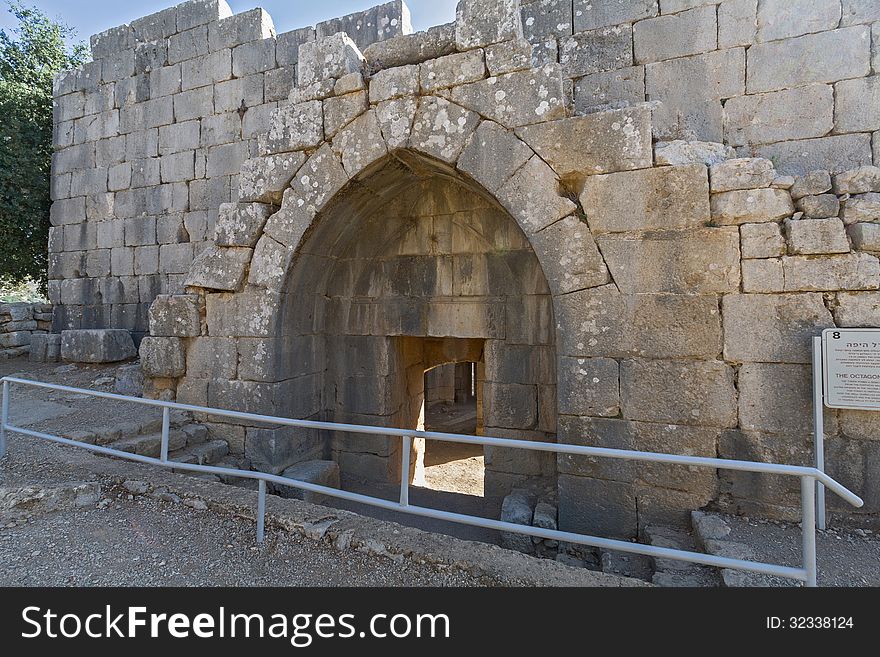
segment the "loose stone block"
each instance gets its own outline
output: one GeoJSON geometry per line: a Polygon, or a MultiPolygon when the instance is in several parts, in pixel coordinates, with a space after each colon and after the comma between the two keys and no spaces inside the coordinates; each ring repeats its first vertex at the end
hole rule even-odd
{"type": "Polygon", "coordinates": [[[559,365],[559,413],[566,415],[577,415],[607,417],[616,417],[620,412],[619,366],[617,361],[609,359],[585,359],[561,358],[559,365]]]}
{"type": "Polygon", "coordinates": [[[851,254],[830,256],[823,258],[804,256],[787,257],[783,259],[787,291],[880,290],[880,261],[874,256],[864,253],[853,253],[851,254]]]}
{"type": "Polygon", "coordinates": [[[677,14],[658,17],[636,23],[633,28],[635,62],[640,63],[653,62],[711,51],[717,49],[717,29],[716,10],[713,5],[694,9],[677,14]]]}
{"type": "Polygon", "coordinates": [[[880,327],[880,294],[873,292],[840,292],[837,296],[837,306],[834,310],[834,315],[837,325],[844,328],[880,327]]]}
{"type": "Polygon", "coordinates": [[[565,117],[566,96],[564,92],[561,72],[558,65],[548,64],[540,69],[516,72],[454,88],[450,93],[451,100],[509,128],[513,128],[565,117]]]}
{"type": "Polygon", "coordinates": [[[794,212],[794,207],[789,193],[785,190],[773,189],[756,189],[752,190],[740,190],[714,194],[711,199],[711,211],[713,224],[724,226],[737,225],[747,223],[770,222],[791,216],[794,212]]]}
{"type": "Polygon", "coordinates": [[[759,189],[771,186],[776,177],[776,172],[771,161],[761,158],[740,158],[726,161],[715,165],[710,168],[711,191],[717,193],[738,190],[759,189]]]}
{"type": "Polygon", "coordinates": [[[859,132],[880,130],[880,76],[875,76],[852,80],[845,80],[837,83],[834,88],[835,92],[835,102],[834,125],[837,132],[859,132]]]}
{"type": "Polygon", "coordinates": [[[734,228],[721,229],[693,229],[686,231],[674,231],[644,235],[632,234],[612,234],[600,236],[597,241],[613,278],[623,293],[662,293],[685,294],[727,293],[737,291],[740,283],[740,270],[739,231],[734,228]]]}
{"type": "Polygon", "coordinates": [[[239,179],[239,197],[241,201],[262,202],[270,202],[274,205],[280,205],[281,196],[290,183],[296,173],[305,161],[306,156],[302,151],[282,154],[271,155],[248,160],[242,165],[241,173],[239,179]]]}
{"type": "Polygon", "coordinates": [[[438,90],[478,81],[486,77],[486,68],[484,52],[480,50],[473,50],[462,53],[458,53],[425,62],[420,67],[420,85],[423,93],[432,93],[438,90]]]}
{"type": "Polygon", "coordinates": [[[591,229],[597,233],[668,229],[705,226],[709,221],[709,185],[706,167],[701,164],[677,167],[667,167],[629,172],[590,176],[586,181],[579,201],[587,214],[591,229]]]}
{"type": "Polygon", "coordinates": [[[621,395],[624,418],[649,422],[716,427],[732,427],[737,425],[736,393],[733,368],[723,363],[711,361],[699,362],[626,360],[621,365],[621,395]]]}
{"type": "Polygon", "coordinates": [[[473,134],[468,144],[459,158],[457,165],[458,169],[471,176],[490,192],[494,193],[523,165],[534,155],[533,151],[517,137],[493,121],[483,121],[473,134]]]}
{"type": "Polygon", "coordinates": [[[656,165],[661,166],[677,166],[691,164],[703,164],[710,167],[734,158],[736,154],[732,148],[721,143],[696,141],[676,140],[669,142],[659,142],[654,145],[656,165]]]}
{"type": "Polygon", "coordinates": [[[157,337],[198,337],[201,333],[201,311],[198,297],[194,295],[159,295],[152,304],[149,311],[150,331],[151,335],[157,337]]]}
{"type": "Polygon", "coordinates": [[[254,204],[227,204],[221,205],[216,225],[214,241],[217,246],[224,247],[242,247],[253,248],[260,237],[268,217],[273,213],[273,207],[265,204],[252,203],[254,204]]]}
{"type": "Polygon", "coordinates": [[[299,86],[307,86],[323,80],[341,78],[348,74],[360,71],[365,60],[362,54],[352,39],[346,33],[339,33],[311,42],[307,42],[301,45],[299,51],[299,58],[297,66],[299,86]]]}
{"type": "Polygon", "coordinates": [[[825,194],[816,196],[807,196],[800,199],[796,202],[796,207],[798,211],[803,213],[806,218],[820,219],[834,217],[836,218],[840,212],[840,203],[837,196],[832,194],[825,194]]]}
{"type": "Polygon", "coordinates": [[[476,128],[479,122],[479,115],[443,98],[428,96],[420,99],[418,109],[414,119],[410,143],[411,147],[450,163],[456,162],[470,135],[476,128]]]}
{"type": "Polygon", "coordinates": [[[812,339],[823,330],[834,326],[834,321],[820,294],[800,294],[780,296],[761,294],[736,294],[723,297],[723,310],[725,334],[724,355],[727,361],[740,362],[811,363],[812,339]]]}
{"type": "Polygon", "coordinates": [[[761,293],[766,294],[784,292],[784,272],[781,260],[777,259],[759,259],[757,260],[743,260],[742,267],[743,290],[748,293],[761,293]]]}
{"type": "Polygon", "coordinates": [[[872,166],[865,166],[849,170],[834,176],[833,185],[834,193],[840,195],[850,194],[855,195],[876,192],[880,192],[880,167],[872,166]]]}
{"type": "MultiPolygon", "coordinates": [[[[828,134],[835,125],[835,94],[830,85],[820,84],[780,91],[732,98],[725,105],[725,139],[733,146],[744,146],[818,137],[828,134]]],[[[839,97],[836,106],[840,107],[839,97]]]]}
{"type": "Polygon", "coordinates": [[[598,3],[587,0],[574,0],[573,6],[574,16],[574,32],[581,32],[602,27],[635,22],[647,18],[657,16],[659,12],[657,0],[626,0],[622,2],[604,3],[598,3]]]}
{"type": "Polygon", "coordinates": [[[147,337],[142,340],[139,350],[142,368],[145,375],[149,377],[176,378],[183,376],[186,372],[186,361],[183,343],[181,338],[147,337]]]}
{"type": "Polygon", "coordinates": [[[133,358],[137,353],[129,331],[117,329],[105,329],[103,330],[71,330],[62,332],[62,344],[61,349],[62,359],[67,362],[97,364],[119,362],[133,358]]]}
{"type": "Polygon", "coordinates": [[[880,220],[880,194],[876,193],[867,193],[847,198],[843,201],[843,208],[842,217],[845,224],[850,225],[860,222],[872,222],[880,220]]]}
{"type": "Polygon", "coordinates": [[[857,223],[847,227],[847,233],[852,241],[853,245],[856,250],[865,251],[876,253],[880,252],[880,224],[872,223],[857,223]]]}
{"type": "Polygon", "coordinates": [[[651,129],[650,111],[644,107],[603,112],[533,125],[518,129],[517,134],[543,158],[561,178],[569,180],[582,180],[590,175],[620,171],[650,168],[652,164],[651,129]]]}
{"type": "Polygon", "coordinates": [[[250,262],[253,250],[248,248],[227,248],[212,246],[203,251],[194,261],[186,282],[187,286],[209,289],[234,292],[240,289],[243,283],[247,266],[250,262]]]}
{"type": "Polygon", "coordinates": [[[790,255],[808,255],[849,253],[850,247],[845,228],[843,222],[835,217],[830,219],[809,219],[785,222],[786,233],[790,255]]]}
{"type": "Polygon", "coordinates": [[[574,78],[606,71],[631,67],[633,63],[633,46],[632,27],[628,25],[619,25],[581,33],[560,39],[558,48],[559,52],[559,61],[565,76],[574,78]]]}
{"type": "Polygon", "coordinates": [[[610,279],[608,269],[596,245],[588,226],[575,215],[564,219],[533,235],[530,241],[543,265],[544,272],[554,294],[565,294],[578,290],[605,285],[610,279]]]}
{"type": "Polygon", "coordinates": [[[457,5],[455,29],[455,43],[459,50],[467,50],[509,40],[523,37],[523,29],[519,0],[463,0],[457,5]]]}
{"type": "Polygon", "coordinates": [[[750,47],[747,85],[749,93],[759,93],[800,86],[818,82],[833,82],[843,79],[867,76],[870,71],[870,29],[865,26],[857,26],[760,44],[750,47]]]}
{"type": "Polygon", "coordinates": [[[741,229],[741,242],[742,258],[747,259],[777,258],[786,254],[786,242],[782,235],[780,225],[776,223],[761,223],[757,224],[742,224],[741,229]]]}

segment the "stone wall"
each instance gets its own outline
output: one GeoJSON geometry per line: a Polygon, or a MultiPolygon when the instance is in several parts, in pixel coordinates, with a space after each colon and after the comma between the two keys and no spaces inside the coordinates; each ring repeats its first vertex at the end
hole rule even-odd
{"type": "MultiPolygon", "coordinates": [[[[298,49],[297,82],[248,142],[247,157],[219,176],[236,187],[199,212],[210,212],[202,238],[163,246],[198,250],[183,273],[112,275],[113,255],[136,258],[140,244],[110,248],[111,276],[60,278],[64,322],[96,312],[88,294],[65,303],[63,292],[137,283],[139,310],[143,365],[155,393],[190,402],[276,415],[417,427],[426,370],[448,362],[476,362],[487,435],[802,464],[811,464],[809,338],[832,326],[880,326],[879,168],[871,166],[877,121],[871,75],[871,21],[880,21],[874,2],[637,1],[585,2],[463,0],[455,24],[371,43],[362,48],[342,33],[307,41],[298,49]],[[174,286],[150,287],[153,276],[174,286]]],[[[633,538],[651,524],[685,524],[691,510],[708,506],[786,517],[797,504],[798,483],[778,478],[560,457],[555,463],[522,454],[487,454],[487,490],[502,494],[529,479],[552,480],[559,489],[559,528],[633,538]]],[[[210,428],[253,466],[278,470],[298,460],[333,456],[347,473],[391,479],[399,476],[399,441],[358,442],[342,437],[214,422],[210,428]]],[[[866,498],[866,513],[880,512],[880,492],[871,475],[880,462],[877,414],[829,412],[828,470],[866,498]]],[[[107,221],[128,236],[157,217],[112,215],[107,221]]],[[[53,261],[107,257],[91,248],[53,253],[53,261]]],[[[152,192],[173,200],[175,189],[203,184],[194,180],[163,183],[152,192]]],[[[135,190],[115,193],[113,214],[135,190]]],[[[89,235],[86,217],[70,233],[89,235]]],[[[213,145],[192,156],[210,162],[213,145]]],[[[181,214],[160,209],[162,222],[181,214]]]]}
{"type": "Polygon", "coordinates": [[[52,306],[47,304],[33,303],[0,303],[0,360],[18,357],[29,353],[34,335],[47,335],[51,329],[52,323],[52,306]]]}

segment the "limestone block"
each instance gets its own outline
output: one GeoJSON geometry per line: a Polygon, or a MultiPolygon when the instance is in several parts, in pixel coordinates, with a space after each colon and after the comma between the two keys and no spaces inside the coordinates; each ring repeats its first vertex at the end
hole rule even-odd
{"type": "Polygon", "coordinates": [[[90,41],[92,56],[96,59],[104,58],[113,53],[134,47],[134,39],[130,25],[123,25],[121,26],[112,28],[91,37],[90,41]]]}
{"type": "Polygon", "coordinates": [[[296,173],[305,161],[306,156],[302,151],[282,154],[265,156],[247,160],[242,166],[239,181],[239,197],[241,201],[258,202],[270,202],[274,205],[280,205],[281,196],[288,186],[296,173]]]}
{"type": "Polygon", "coordinates": [[[376,106],[376,116],[379,122],[388,148],[392,150],[403,148],[407,146],[412,134],[412,128],[419,101],[414,97],[405,97],[393,100],[381,102],[376,106]]]}
{"type": "Polygon", "coordinates": [[[847,227],[847,233],[852,242],[855,249],[861,251],[866,251],[876,253],[880,252],[880,224],[872,223],[857,223],[847,227]]]}
{"type": "Polygon", "coordinates": [[[541,122],[564,118],[566,113],[566,99],[561,72],[558,65],[549,64],[539,69],[516,72],[457,87],[450,92],[451,100],[509,128],[514,128],[541,122]]]}
{"type": "Polygon", "coordinates": [[[818,82],[833,82],[843,79],[867,76],[870,71],[870,51],[871,35],[868,26],[858,26],[758,44],[750,48],[747,84],[749,93],[759,93],[795,87],[818,82]]]}
{"type": "Polygon", "coordinates": [[[265,149],[261,143],[261,155],[267,155],[292,151],[299,151],[318,146],[324,140],[323,123],[323,104],[316,100],[296,105],[281,106],[274,111],[270,129],[265,144],[265,149]]]}
{"type": "Polygon", "coordinates": [[[620,412],[619,367],[617,360],[599,358],[595,359],[579,359],[562,357],[559,364],[558,408],[560,414],[606,417],[617,417],[620,412]]]}
{"type": "Polygon", "coordinates": [[[860,222],[873,222],[880,221],[880,194],[876,193],[867,193],[847,198],[843,201],[843,208],[842,217],[845,224],[850,225],[860,222]]]}
{"type": "Polygon", "coordinates": [[[177,378],[183,376],[186,372],[186,362],[184,345],[180,338],[168,337],[145,337],[142,341],[139,349],[142,370],[147,377],[177,378]]]}
{"type": "Polygon", "coordinates": [[[479,115],[443,98],[428,96],[420,99],[418,109],[414,119],[410,141],[411,148],[450,163],[456,162],[468,139],[479,123],[479,115]]]}
{"type": "Polygon", "coordinates": [[[376,42],[364,48],[364,54],[370,67],[374,71],[384,68],[390,68],[419,63],[455,52],[455,23],[449,23],[444,25],[436,26],[426,31],[413,34],[395,36],[383,41],[376,42]]]}
{"type": "Polygon", "coordinates": [[[294,67],[286,67],[267,71],[264,76],[264,101],[269,102],[283,101],[288,98],[295,85],[296,71],[294,67]]]}
{"type": "Polygon", "coordinates": [[[807,196],[800,199],[795,204],[798,211],[803,213],[806,218],[819,219],[834,217],[835,218],[840,214],[840,203],[837,196],[833,194],[824,194],[815,196],[807,196]]]}
{"type": "Polygon", "coordinates": [[[273,289],[281,289],[283,285],[294,254],[294,249],[281,244],[267,235],[263,235],[256,246],[251,264],[248,282],[252,285],[273,289]]]}
{"type": "Polygon", "coordinates": [[[459,50],[467,50],[523,37],[523,28],[519,0],[461,0],[456,9],[455,42],[459,50]]]}
{"type": "Polygon", "coordinates": [[[339,132],[333,140],[332,146],[334,150],[341,159],[344,168],[349,177],[354,177],[368,166],[384,157],[388,153],[379,122],[374,111],[369,111],[353,121],[339,132]]]}
{"type": "Polygon", "coordinates": [[[723,302],[725,341],[724,355],[727,361],[741,362],[811,363],[812,339],[823,330],[834,326],[834,321],[820,294],[801,294],[778,296],[761,294],[725,295],[723,302]]]}
{"type": "Polygon", "coordinates": [[[797,201],[806,196],[812,196],[823,195],[832,189],[832,184],[831,177],[828,171],[822,170],[815,170],[803,176],[798,176],[790,191],[793,200],[797,201]]]}
{"type": "Polygon", "coordinates": [[[709,185],[706,167],[701,165],[677,166],[592,176],[587,179],[580,201],[587,215],[590,226],[596,233],[680,228],[705,226],[709,220],[709,185]]]}
{"type": "Polygon", "coordinates": [[[518,170],[497,192],[497,198],[512,215],[526,234],[536,233],[559,220],[573,213],[577,206],[558,191],[558,181],[551,168],[536,155],[518,170]]]}
{"type": "Polygon", "coordinates": [[[588,226],[576,216],[570,216],[531,236],[530,241],[541,263],[552,292],[557,295],[607,284],[610,280],[608,269],[598,249],[588,226]]]}
{"type": "Polygon", "coordinates": [[[164,67],[168,63],[168,48],[166,42],[145,42],[137,45],[135,49],[135,74],[149,73],[154,70],[164,67]]]}
{"type": "Polygon", "coordinates": [[[737,46],[750,46],[755,40],[757,29],[757,0],[726,0],[718,6],[718,31],[719,48],[725,48],[737,46]]]}
{"type": "Polygon", "coordinates": [[[50,212],[50,221],[53,226],[58,226],[82,223],[86,221],[85,201],[85,197],[79,197],[71,199],[61,199],[54,202],[51,207],[50,212]]]}
{"type": "Polygon", "coordinates": [[[214,241],[218,247],[242,247],[253,248],[260,237],[268,217],[273,213],[273,207],[265,204],[254,203],[250,204],[225,204],[221,205],[216,225],[214,241]]]}
{"type": "Polygon", "coordinates": [[[870,135],[866,134],[832,135],[818,139],[798,140],[761,146],[754,149],[756,155],[772,160],[781,174],[802,175],[817,169],[824,169],[834,173],[839,173],[853,168],[872,164],[872,155],[870,135]]]}
{"type": "Polygon", "coordinates": [[[808,219],[786,222],[785,226],[790,255],[809,255],[849,253],[850,247],[845,228],[843,222],[835,217],[827,219],[808,219]]]}
{"type": "Polygon", "coordinates": [[[573,31],[573,19],[571,3],[567,0],[523,0],[521,9],[524,37],[530,41],[536,41],[548,35],[561,36],[571,35],[573,31]]]}
{"type": "Polygon", "coordinates": [[[574,14],[574,32],[581,32],[602,27],[635,22],[647,18],[657,16],[659,12],[657,0],[625,0],[621,2],[605,3],[598,3],[587,0],[574,0],[573,6],[574,14]]]}
{"type": "Polygon", "coordinates": [[[271,17],[265,10],[258,8],[252,10],[224,18],[217,22],[209,24],[209,42],[211,51],[232,48],[238,45],[250,42],[274,37],[276,33],[271,17]]]}
{"type": "Polygon", "coordinates": [[[742,270],[743,290],[748,293],[776,293],[784,291],[784,272],[781,260],[777,259],[756,259],[754,260],[744,260],[742,264],[742,270]]]}
{"type": "Polygon", "coordinates": [[[638,520],[635,497],[633,487],[624,483],[592,478],[562,475],[558,479],[559,507],[559,530],[612,538],[631,539],[638,534],[638,520]]]}
{"type": "Polygon", "coordinates": [[[760,4],[757,17],[758,21],[757,41],[770,41],[830,30],[837,28],[841,17],[840,7],[835,3],[830,3],[819,0],[768,0],[760,4]]]}
{"type": "Polygon", "coordinates": [[[188,379],[225,379],[229,380],[236,379],[238,359],[235,340],[228,338],[206,337],[198,337],[190,342],[186,351],[186,375],[188,379]]]}
{"type": "Polygon", "coordinates": [[[413,96],[418,94],[420,82],[419,80],[420,72],[419,66],[413,65],[407,65],[393,68],[389,68],[379,71],[373,75],[370,81],[370,103],[376,103],[405,96],[413,96]]]}
{"type": "Polygon", "coordinates": [[[835,194],[842,195],[848,194],[852,195],[856,195],[875,192],[880,192],[880,167],[872,166],[865,166],[846,171],[835,175],[833,181],[833,189],[835,194]]]}
{"type": "Polygon", "coordinates": [[[331,139],[343,128],[347,126],[356,118],[368,110],[369,104],[366,92],[361,91],[345,95],[329,98],[324,103],[324,132],[327,139],[331,139]]]}
{"type": "Polygon", "coordinates": [[[580,33],[559,40],[559,60],[564,76],[574,78],[606,71],[631,67],[633,63],[633,28],[628,25],[618,25],[580,33]]]}
{"type": "Polygon", "coordinates": [[[276,42],[274,38],[268,38],[258,41],[254,41],[237,46],[232,50],[232,67],[234,77],[239,78],[260,73],[276,68],[276,42]]]}
{"type": "Polygon", "coordinates": [[[635,23],[633,30],[635,62],[640,63],[653,62],[711,51],[717,49],[717,29],[716,10],[714,6],[694,8],[678,14],[658,17],[635,23]]]}
{"type": "Polygon", "coordinates": [[[473,82],[484,79],[486,75],[485,55],[482,49],[458,53],[421,63],[419,77],[422,93],[432,93],[436,91],[473,82]]]}
{"type": "Polygon", "coordinates": [[[297,66],[299,86],[307,86],[319,81],[331,79],[338,79],[348,74],[361,71],[364,61],[364,57],[352,39],[346,33],[338,33],[318,40],[304,43],[300,46],[297,66]]]}
{"type": "Polygon", "coordinates": [[[659,423],[719,427],[732,427],[737,425],[736,391],[733,368],[723,363],[715,361],[670,361],[628,360],[621,363],[621,395],[624,418],[659,423]]]}
{"type": "Polygon", "coordinates": [[[61,349],[62,359],[67,362],[96,364],[118,362],[133,358],[137,353],[129,331],[116,329],[106,329],[104,330],[71,330],[62,332],[62,344],[61,349]]]}
{"type": "MultiPolygon", "coordinates": [[[[725,139],[733,146],[743,146],[817,137],[822,137],[831,131],[835,124],[834,114],[835,96],[831,86],[823,83],[798,88],[733,98],[725,104],[725,139]]],[[[838,97],[838,109],[841,102],[838,97]]]]}
{"type": "Polygon", "coordinates": [[[835,85],[835,102],[834,125],[837,132],[859,132],[880,130],[880,77],[875,76],[852,80],[846,80],[839,82],[835,85]]]}
{"type": "Polygon", "coordinates": [[[783,259],[786,287],[786,291],[876,290],[880,288],[880,261],[874,256],[864,253],[853,253],[819,258],[807,256],[788,257],[783,259]]]}
{"type": "Polygon", "coordinates": [[[848,438],[859,440],[870,440],[875,441],[880,439],[880,416],[876,412],[844,410],[840,412],[839,419],[841,432],[848,438]]]}
{"type": "Polygon", "coordinates": [[[779,224],[773,223],[761,223],[757,224],[743,224],[740,229],[741,233],[741,249],[743,259],[752,259],[773,258],[785,255],[786,251],[786,242],[782,235],[779,224]]]}
{"type": "Polygon", "coordinates": [[[537,390],[535,386],[530,385],[495,383],[485,383],[484,388],[484,403],[485,423],[487,427],[504,427],[525,430],[535,427],[537,422],[537,390]]]}
{"type": "Polygon", "coordinates": [[[528,144],[564,179],[582,180],[591,175],[648,168],[652,166],[651,126],[650,111],[643,107],[597,113],[518,128],[517,134],[528,144]]]}
{"type": "Polygon", "coordinates": [[[574,84],[574,105],[576,114],[588,114],[593,112],[632,106],[645,102],[645,68],[640,66],[618,69],[586,75],[576,80],[574,84]]]}
{"type": "Polygon", "coordinates": [[[341,96],[361,91],[368,90],[362,72],[355,72],[344,76],[335,82],[334,89],[335,96],[341,96]]]}
{"type": "Polygon", "coordinates": [[[190,0],[176,6],[177,16],[176,23],[178,32],[187,30],[216,21],[232,17],[232,11],[228,4],[225,0],[190,0]]]}
{"type": "Polygon", "coordinates": [[[600,236],[597,240],[613,278],[623,293],[661,293],[686,294],[729,293],[738,290],[740,281],[740,247],[739,231],[734,228],[656,232],[648,235],[630,234],[611,234],[600,236]]]}
{"type": "Polygon", "coordinates": [[[187,286],[209,289],[234,292],[240,289],[243,283],[247,267],[250,262],[253,250],[248,248],[227,248],[210,246],[195,258],[186,281],[187,286]]]}
{"type": "Polygon", "coordinates": [[[791,216],[794,212],[794,207],[789,193],[785,190],[773,189],[755,189],[751,190],[738,190],[712,195],[711,202],[712,223],[722,226],[739,225],[746,223],[770,222],[791,216]]]}
{"type": "Polygon", "coordinates": [[[621,358],[645,356],[674,359],[679,358],[712,358],[722,350],[721,321],[717,298],[713,296],[651,294],[621,295],[614,285],[566,294],[555,301],[559,352],[567,356],[621,358]]]}
{"type": "Polygon", "coordinates": [[[740,368],[738,383],[740,395],[739,406],[740,426],[747,431],[758,431],[807,437],[812,434],[812,381],[810,365],[784,364],[747,363],[740,368]]]}
{"type": "Polygon", "coordinates": [[[490,76],[495,76],[517,71],[540,67],[552,61],[557,61],[558,53],[555,39],[551,39],[547,43],[552,44],[551,49],[556,52],[556,57],[543,56],[546,52],[545,44],[542,43],[534,46],[526,38],[492,45],[485,48],[485,62],[490,76]]]}
{"type": "Polygon", "coordinates": [[[201,305],[197,295],[159,295],[151,305],[149,310],[150,334],[155,337],[196,337],[201,335],[201,305]]]}
{"type": "MultiPolygon", "coordinates": [[[[288,468],[282,472],[281,476],[285,478],[328,488],[341,488],[339,464],[333,461],[313,460],[299,463],[288,468]]],[[[289,499],[299,499],[311,504],[326,505],[333,499],[321,494],[288,487],[284,487],[277,491],[280,496],[289,499]]]]}
{"type": "Polygon", "coordinates": [[[776,177],[776,172],[772,163],[768,160],[761,158],[740,158],[726,161],[710,167],[711,192],[716,193],[738,190],[758,189],[768,187],[772,184],[776,177]]]}
{"type": "Polygon", "coordinates": [[[661,166],[678,166],[690,164],[702,164],[711,167],[736,157],[735,151],[730,147],[722,143],[697,141],[676,140],[668,142],[659,142],[654,145],[656,165],[661,166]]]}
{"type": "Polygon", "coordinates": [[[523,165],[534,155],[533,151],[513,134],[492,121],[483,121],[474,133],[458,160],[457,167],[477,181],[490,193],[496,192],[523,165]]]}

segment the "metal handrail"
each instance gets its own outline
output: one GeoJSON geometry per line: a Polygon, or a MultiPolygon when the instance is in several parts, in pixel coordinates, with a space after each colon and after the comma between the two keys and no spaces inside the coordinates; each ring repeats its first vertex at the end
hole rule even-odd
{"type": "Polygon", "coordinates": [[[266,484],[270,483],[394,511],[501,531],[628,553],[777,576],[803,582],[806,586],[817,587],[816,538],[816,483],[820,482],[856,508],[863,507],[863,500],[825,473],[817,468],[603,448],[366,426],[291,419],[132,397],[5,376],[2,381],[2,420],[0,424],[0,459],[5,455],[7,431],[122,459],[176,470],[258,480],[257,541],[263,543],[265,523],[266,484]],[[415,438],[456,443],[488,446],[715,469],[795,476],[801,478],[803,568],[797,568],[640,544],[573,533],[539,528],[410,505],[408,476],[411,441],[415,438]],[[398,437],[403,440],[400,500],[395,502],[259,472],[175,462],[168,459],[171,409],[266,424],[361,434],[398,437]],[[10,388],[13,384],[161,408],[163,412],[162,439],[159,458],[138,455],[9,425],[10,388]]]}

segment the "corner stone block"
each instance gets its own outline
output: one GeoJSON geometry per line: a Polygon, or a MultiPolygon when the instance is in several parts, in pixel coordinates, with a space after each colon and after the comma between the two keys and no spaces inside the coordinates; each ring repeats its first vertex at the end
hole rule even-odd
{"type": "Polygon", "coordinates": [[[609,233],[703,227],[710,222],[709,184],[706,166],[701,165],[672,166],[588,177],[581,196],[580,201],[592,230],[597,233],[609,233]]]}
{"type": "Polygon", "coordinates": [[[245,248],[228,248],[211,246],[206,249],[195,259],[186,282],[185,286],[232,292],[238,291],[244,283],[246,271],[252,257],[253,249],[245,248]]]}
{"type": "Polygon", "coordinates": [[[70,330],[62,332],[61,353],[64,362],[96,364],[120,362],[134,358],[137,354],[130,332],[126,330],[114,329],[102,330],[70,330]]]}
{"type": "Polygon", "coordinates": [[[651,112],[647,107],[636,107],[597,113],[529,126],[517,130],[517,134],[541,156],[562,178],[580,180],[591,175],[650,168],[653,162],[651,112]]]}
{"type": "Polygon", "coordinates": [[[509,128],[513,128],[565,118],[567,111],[567,98],[564,88],[563,77],[558,64],[548,64],[541,68],[516,72],[457,87],[447,92],[451,100],[509,128]]]}
{"type": "Polygon", "coordinates": [[[168,337],[145,337],[141,343],[139,352],[143,371],[146,377],[173,378],[182,377],[186,372],[186,357],[183,342],[180,338],[168,337]]]}
{"type": "Polygon", "coordinates": [[[460,51],[478,48],[496,43],[523,38],[523,30],[520,0],[461,0],[456,9],[455,42],[460,51]]]}
{"type": "Polygon", "coordinates": [[[297,66],[299,87],[305,87],[324,80],[341,78],[348,74],[361,71],[365,61],[364,57],[353,40],[346,34],[341,32],[330,36],[302,44],[299,49],[299,60],[297,66]]]}
{"type": "Polygon", "coordinates": [[[598,237],[597,242],[614,280],[622,292],[634,294],[653,293],[690,294],[734,293],[740,289],[740,244],[739,231],[735,228],[719,229],[715,228],[642,234],[611,234],[598,237]]]}
{"type": "Polygon", "coordinates": [[[757,294],[753,295],[726,295],[723,300],[723,310],[725,337],[724,357],[729,362],[810,363],[812,354],[812,337],[819,335],[823,329],[834,327],[834,321],[820,294],[795,294],[781,296],[757,294]]]}
{"type": "Polygon", "coordinates": [[[201,309],[198,295],[159,295],[149,309],[150,334],[155,337],[198,337],[201,333],[201,309]]]}
{"type": "Polygon", "coordinates": [[[222,247],[238,247],[253,248],[262,234],[265,224],[273,209],[271,205],[255,203],[251,204],[221,204],[215,230],[215,245],[222,247]]]}

